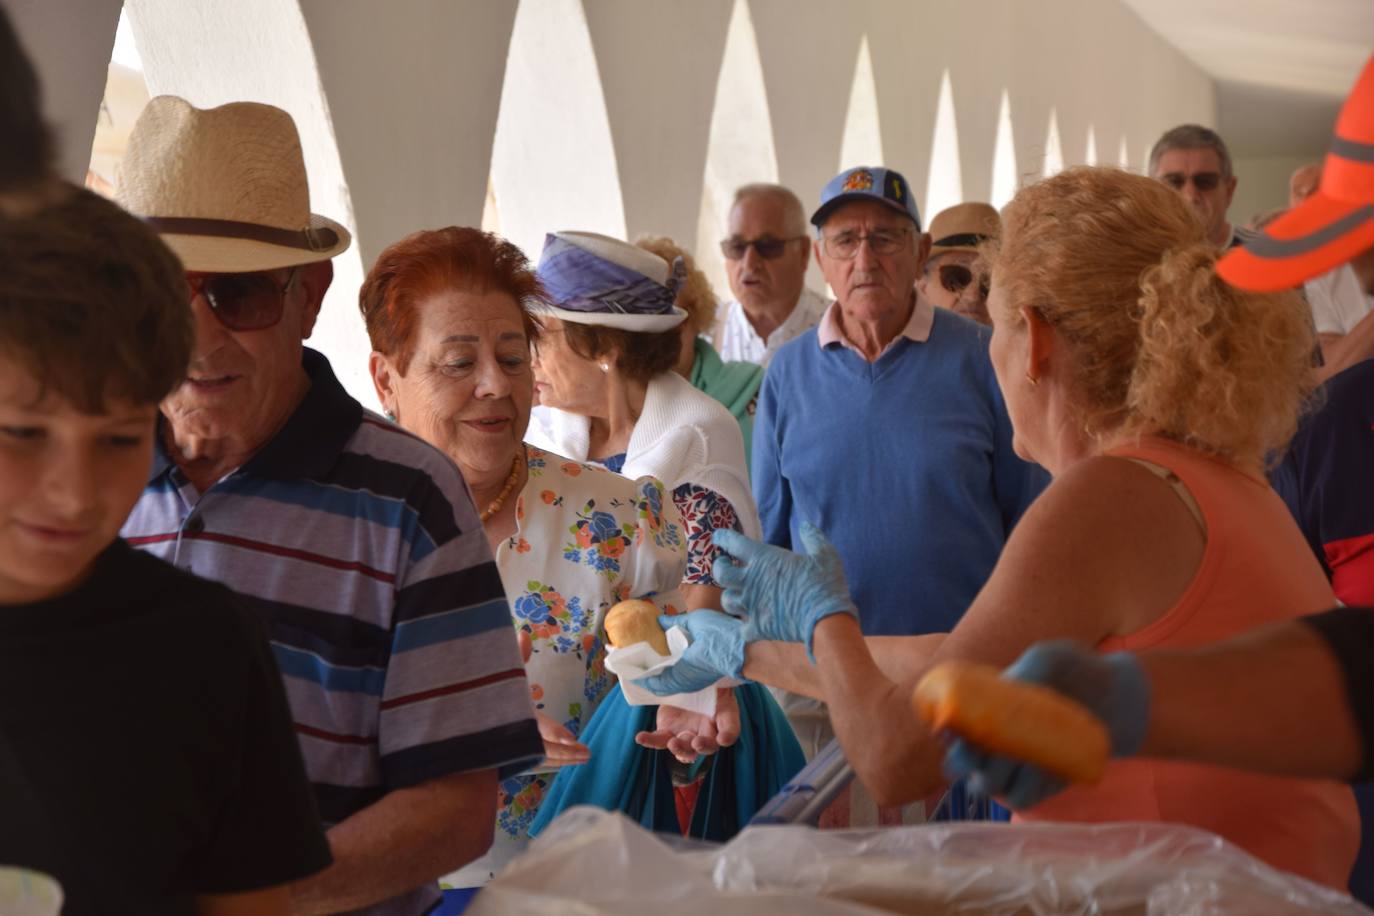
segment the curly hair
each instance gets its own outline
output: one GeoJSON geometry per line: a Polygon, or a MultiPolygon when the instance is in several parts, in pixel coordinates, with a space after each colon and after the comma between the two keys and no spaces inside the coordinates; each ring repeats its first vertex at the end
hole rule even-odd
{"type": "Polygon", "coordinates": [[[1301,410],[1314,385],[1314,338],[1305,303],[1294,293],[1256,294],[1229,287],[1214,272],[1220,251],[1206,240],[1203,228],[1183,199],[1161,183],[1114,168],[1072,168],[1022,190],[1003,212],[1003,239],[986,246],[995,281],[1005,291],[1000,318],[1014,328],[1025,323],[1020,308],[1034,309],[1066,342],[1074,375],[1071,397],[1087,432],[1103,447],[1127,439],[1156,434],[1238,464],[1260,464],[1283,448],[1294,433],[1301,410]]]}
{"type": "Polygon", "coordinates": [[[443,229],[418,231],[389,246],[378,257],[359,290],[359,305],[373,349],[394,361],[398,372],[404,376],[415,351],[419,304],[444,288],[508,293],[521,310],[522,324],[531,344],[539,338],[540,326],[534,312],[549,299],[524,253],[516,245],[493,234],[469,227],[448,227],[443,229]]]}
{"type": "Polygon", "coordinates": [[[685,281],[674,304],[688,312],[688,320],[695,335],[709,331],[715,324],[718,305],[718,299],[706,275],[698,268],[692,255],[670,238],[657,236],[643,236],[636,240],[636,245],[661,257],[671,265],[677,257],[682,257],[686,271],[685,281]]]}
{"type": "Polygon", "coordinates": [[[139,404],[157,404],[183,380],[191,358],[194,330],[188,285],[181,262],[150,227],[112,202],[88,191],[64,185],[62,201],[23,217],[0,219],[0,353],[24,367],[45,392],[55,392],[79,410],[92,415],[106,412],[108,398],[117,397],[139,404]]]}

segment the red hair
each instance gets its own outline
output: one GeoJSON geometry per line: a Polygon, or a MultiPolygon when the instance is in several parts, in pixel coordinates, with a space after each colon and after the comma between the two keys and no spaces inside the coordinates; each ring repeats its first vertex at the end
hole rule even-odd
{"type": "Polygon", "coordinates": [[[540,330],[532,308],[548,301],[546,293],[523,252],[514,244],[490,233],[468,227],[449,227],[415,232],[385,249],[369,272],[359,292],[359,305],[373,349],[391,359],[399,373],[404,375],[415,348],[415,330],[418,320],[417,306],[425,299],[445,289],[507,293],[520,308],[525,331],[530,342],[536,340],[540,330]]]}

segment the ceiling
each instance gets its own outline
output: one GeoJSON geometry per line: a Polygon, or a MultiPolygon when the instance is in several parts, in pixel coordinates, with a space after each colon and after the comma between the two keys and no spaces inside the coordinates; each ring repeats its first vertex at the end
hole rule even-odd
{"type": "Polygon", "coordinates": [[[1193,61],[1216,82],[1217,126],[1237,157],[1315,156],[1325,151],[1340,104],[1374,49],[1374,0],[1123,0],[1144,22],[1193,61]]]}

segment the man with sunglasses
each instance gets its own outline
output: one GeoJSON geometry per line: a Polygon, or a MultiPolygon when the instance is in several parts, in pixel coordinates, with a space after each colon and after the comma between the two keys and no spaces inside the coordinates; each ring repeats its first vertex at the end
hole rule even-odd
{"type": "Polygon", "coordinates": [[[428,913],[441,897],[436,880],[485,852],[491,843],[499,774],[510,774],[542,758],[542,747],[504,594],[478,515],[457,468],[443,455],[363,407],[343,390],[324,355],[306,348],[338,255],[351,241],[343,225],[311,213],[301,142],[289,114],[270,105],[235,103],[203,111],[176,97],[153,98],[132,131],[121,175],[120,201],[158,231],[184,264],[196,339],[187,378],[161,403],[158,442],[148,484],[122,532],[128,542],[185,570],[230,585],[266,622],[334,865],[291,886],[295,912],[428,913]]]}
{"type": "Polygon", "coordinates": [[[816,324],[827,303],[804,285],[810,254],[802,203],[791,190],[777,184],[750,184],[737,189],[728,222],[729,235],[720,245],[734,299],[726,304],[714,341],[722,360],[752,362],[766,367],[780,347],[816,324]]]}
{"type": "MultiPolygon", "coordinates": [[[[818,231],[813,251],[837,300],[826,309],[818,325],[781,349],[764,378],[755,425],[752,462],[754,492],[767,542],[791,549],[798,545],[803,521],[822,526],[832,537],[862,612],[865,635],[906,635],[949,632],[986,581],[1016,520],[1048,480],[1042,470],[1015,457],[1010,424],[988,357],[988,329],[930,304],[914,287],[931,247],[905,177],[889,169],[863,167],[847,170],[827,184],[811,221],[818,231]]],[[[809,753],[833,736],[821,707],[806,713],[799,702],[782,704],[809,753]]]]}
{"type": "Polygon", "coordinates": [[[1174,189],[1192,206],[1206,229],[1208,239],[1217,246],[1228,249],[1245,243],[1253,235],[1232,225],[1226,217],[1237,186],[1229,151],[1223,139],[1213,130],[1196,124],[1183,124],[1166,131],[1152,147],[1149,159],[1149,175],[1174,189]]]}
{"type": "Polygon", "coordinates": [[[999,233],[1001,221],[996,210],[986,203],[965,202],[941,211],[931,222],[931,253],[916,284],[918,293],[937,307],[947,309],[989,327],[991,322],[987,307],[988,275],[981,266],[978,246],[999,233]]]}

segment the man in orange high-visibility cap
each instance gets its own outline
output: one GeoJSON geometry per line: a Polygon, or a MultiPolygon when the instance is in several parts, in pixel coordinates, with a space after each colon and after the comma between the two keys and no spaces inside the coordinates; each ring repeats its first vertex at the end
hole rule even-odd
{"type": "Polygon", "coordinates": [[[1254,240],[1230,252],[1218,262],[1218,274],[1235,286],[1260,292],[1288,289],[1350,261],[1366,293],[1374,293],[1374,57],[1370,58],[1338,117],[1329,153],[1325,159],[1318,189],[1294,209],[1270,223],[1254,240]]]}
{"type": "Polygon", "coordinates": [[[1218,273],[1231,284],[1247,289],[1267,291],[1291,288],[1324,275],[1338,277],[1351,287],[1346,298],[1364,306],[1340,327],[1318,327],[1324,362],[1321,378],[1326,379],[1374,355],[1374,312],[1368,308],[1369,297],[1374,297],[1374,58],[1370,59],[1343,107],[1322,169],[1319,187],[1298,206],[1266,226],[1263,232],[1226,256],[1218,263],[1218,273]]]}

